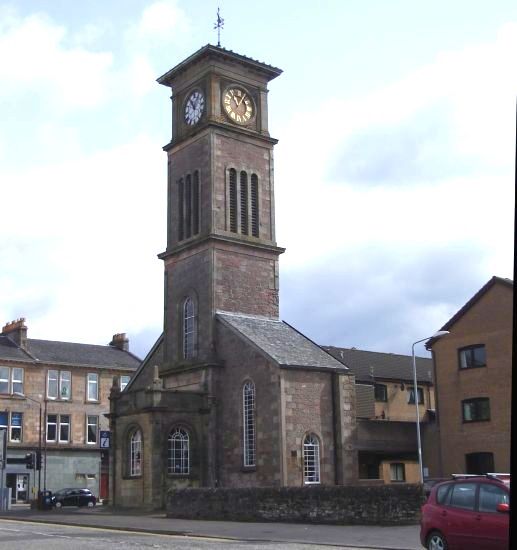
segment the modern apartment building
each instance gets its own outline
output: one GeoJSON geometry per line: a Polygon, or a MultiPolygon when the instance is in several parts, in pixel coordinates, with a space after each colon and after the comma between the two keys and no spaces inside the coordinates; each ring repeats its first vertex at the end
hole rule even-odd
{"type": "Polygon", "coordinates": [[[513,280],[493,277],[441,328],[450,332],[446,337],[430,341],[427,346],[433,352],[440,438],[442,476],[447,476],[453,473],[464,473],[509,472],[510,464],[513,316],[513,280]]]}

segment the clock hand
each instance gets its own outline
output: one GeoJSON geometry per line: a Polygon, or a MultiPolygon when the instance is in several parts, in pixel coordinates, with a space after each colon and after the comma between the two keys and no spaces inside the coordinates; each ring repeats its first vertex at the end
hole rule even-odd
{"type": "Polygon", "coordinates": [[[246,94],[244,94],[241,98],[240,102],[238,104],[236,101],[238,107],[239,106],[240,106],[246,96],[246,94]]]}

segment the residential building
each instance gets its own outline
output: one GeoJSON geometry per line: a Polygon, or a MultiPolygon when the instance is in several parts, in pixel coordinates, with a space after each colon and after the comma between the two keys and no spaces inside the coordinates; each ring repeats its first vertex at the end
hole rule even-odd
{"type": "Polygon", "coordinates": [[[111,464],[111,495],[116,506],[163,508],[168,491],[182,487],[255,487],[353,483],[357,478],[355,439],[355,384],[348,368],[294,328],[279,319],[278,256],[285,251],[275,241],[275,228],[273,148],[277,141],[268,132],[268,82],[280,75],[282,70],[211,44],[202,48],[158,79],[159,83],[172,89],[172,140],[164,147],[168,157],[168,199],[167,250],[160,255],[165,268],[164,331],[124,392],[113,386],[110,418],[115,447],[111,464]]]}
{"type": "Polygon", "coordinates": [[[513,327],[513,280],[493,277],[440,329],[451,332],[445,337],[431,341],[426,345],[433,353],[440,440],[442,476],[454,473],[510,472],[510,443],[513,327]]]}
{"type": "Polygon", "coordinates": [[[0,335],[0,428],[7,428],[7,443],[6,486],[11,487],[13,502],[26,502],[35,498],[38,488],[52,490],[68,487],[87,487],[102,498],[107,496],[108,480],[109,449],[100,445],[100,430],[108,430],[108,420],[104,416],[109,410],[108,396],[115,376],[119,385],[126,385],[140,363],[139,359],[128,351],[128,340],[125,334],[116,334],[107,346],[44,340],[27,338],[28,330],[24,318],[5,324],[0,335]],[[31,454],[34,462],[40,447],[42,451],[41,470],[26,468],[26,455],[31,454]]]}
{"type": "MultiPolygon", "coordinates": [[[[416,425],[416,412],[412,360],[412,356],[368,351],[351,348],[324,346],[326,350],[349,367],[355,377],[357,432],[356,443],[360,480],[379,480],[385,483],[404,482],[415,483],[420,481],[416,425]]],[[[418,405],[421,423],[424,477],[433,477],[437,475],[437,439],[435,419],[435,402],[431,358],[416,357],[418,405]]]]}

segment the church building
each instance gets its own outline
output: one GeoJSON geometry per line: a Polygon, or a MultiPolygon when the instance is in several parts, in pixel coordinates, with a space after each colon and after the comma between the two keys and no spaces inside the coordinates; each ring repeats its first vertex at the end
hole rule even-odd
{"type": "Polygon", "coordinates": [[[158,256],[164,263],[164,331],[127,386],[121,392],[115,379],[110,398],[110,428],[112,435],[110,502],[119,507],[163,508],[169,490],[187,487],[249,487],[353,484],[358,478],[355,436],[355,380],[348,367],[279,318],[279,257],[285,250],[276,244],[275,228],[273,148],[277,142],[268,132],[268,82],[280,75],[282,70],[217,46],[207,45],[160,77],[157,82],[172,89],[172,137],[165,149],[168,161],[167,249],[158,256]]]}

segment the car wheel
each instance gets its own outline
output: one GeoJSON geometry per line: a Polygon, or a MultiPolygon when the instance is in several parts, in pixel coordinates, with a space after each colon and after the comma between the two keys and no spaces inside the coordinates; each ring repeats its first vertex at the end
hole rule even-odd
{"type": "Polygon", "coordinates": [[[433,531],[427,538],[427,547],[426,545],[427,550],[448,550],[448,544],[443,534],[437,531],[433,531]]]}
{"type": "Polygon", "coordinates": [[[90,507],[94,507],[95,503],[92,501],[88,501],[87,506],[90,507]]]}
{"type": "Polygon", "coordinates": [[[59,501],[58,500],[55,504],[56,509],[57,508],[61,508],[62,507],[62,503],[59,501]]]}

